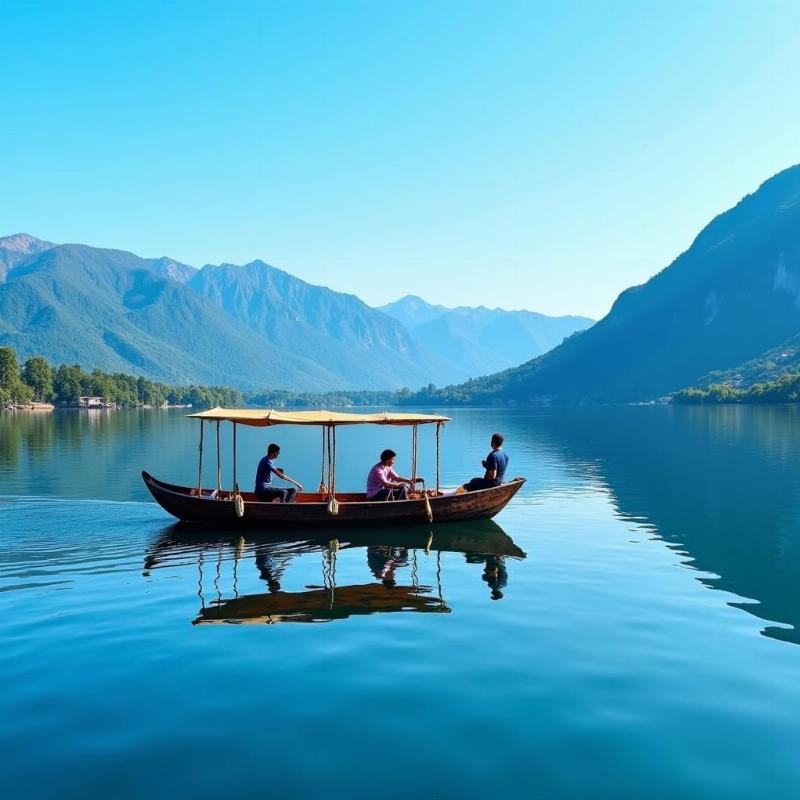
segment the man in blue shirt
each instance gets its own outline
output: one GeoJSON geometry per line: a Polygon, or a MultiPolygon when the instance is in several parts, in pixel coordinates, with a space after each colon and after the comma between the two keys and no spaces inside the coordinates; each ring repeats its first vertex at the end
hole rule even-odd
{"type": "Polygon", "coordinates": [[[284,503],[293,502],[297,490],[302,491],[302,485],[284,473],[282,469],[273,464],[280,454],[280,447],[274,443],[269,443],[267,450],[267,455],[261,459],[258,465],[254,491],[260,501],[269,502],[279,498],[284,503]],[[272,483],[273,475],[283,480],[294,484],[298,488],[282,488],[274,487],[272,483]]]}
{"type": "Polygon", "coordinates": [[[504,438],[502,434],[494,433],[491,439],[491,451],[485,460],[480,463],[485,469],[485,474],[483,478],[473,478],[462,487],[467,491],[471,491],[498,486],[503,482],[509,459],[506,453],[502,449],[504,438]]]}

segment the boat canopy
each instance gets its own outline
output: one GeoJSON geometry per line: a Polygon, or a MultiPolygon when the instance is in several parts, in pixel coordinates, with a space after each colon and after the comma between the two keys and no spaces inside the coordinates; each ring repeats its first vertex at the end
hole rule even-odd
{"type": "Polygon", "coordinates": [[[324,410],[306,411],[280,411],[269,409],[231,409],[217,407],[188,415],[188,417],[212,421],[229,421],[234,423],[257,427],[265,427],[284,424],[301,425],[331,426],[361,424],[371,424],[405,426],[412,426],[431,423],[445,423],[450,421],[449,417],[430,414],[383,412],[368,414],[347,413],[324,410]]]}

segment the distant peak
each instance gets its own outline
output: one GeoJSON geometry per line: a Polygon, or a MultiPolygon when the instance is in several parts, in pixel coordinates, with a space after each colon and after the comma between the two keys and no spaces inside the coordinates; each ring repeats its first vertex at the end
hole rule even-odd
{"type": "Polygon", "coordinates": [[[245,267],[250,268],[254,268],[268,270],[274,270],[282,272],[284,271],[265,262],[261,259],[256,259],[244,265],[245,267]]]}
{"type": "Polygon", "coordinates": [[[395,301],[388,303],[380,307],[383,309],[404,309],[415,308],[444,310],[444,306],[435,306],[419,296],[412,294],[408,294],[395,301]]]}
{"type": "Polygon", "coordinates": [[[153,261],[153,267],[155,271],[181,283],[185,283],[196,274],[197,270],[193,267],[177,261],[167,256],[163,256],[153,261]]]}
{"type": "Polygon", "coordinates": [[[56,246],[54,243],[40,239],[24,232],[21,232],[10,236],[0,237],[0,247],[15,252],[23,254],[30,254],[44,251],[56,246]]]}
{"type": "Polygon", "coordinates": [[[236,264],[229,262],[225,262],[218,264],[208,264],[204,265],[203,269],[223,269],[246,270],[257,270],[261,269],[268,270],[275,270],[278,269],[259,259],[254,260],[243,264],[236,264]]]}

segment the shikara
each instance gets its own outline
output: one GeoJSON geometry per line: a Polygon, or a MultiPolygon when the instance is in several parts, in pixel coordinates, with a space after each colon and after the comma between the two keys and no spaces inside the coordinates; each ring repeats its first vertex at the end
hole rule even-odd
{"type": "Polygon", "coordinates": [[[439,488],[439,430],[450,418],[434,415],[397,413],[357,414],[324,411],[282,412],[264,409],[215,409],[190,415],[201,420],[199,477],[197,486],[191,487],[165,483],[143,470],[142,477],[153,497],[166,511],[181,521],[192,523],[218,523],[234,522],[238,525],[264,529],[297,528],[336,529],[360,526],[410,525],[426,522],[440,523],[491,518],[505,507],[525,482],[525,478],[517,478],[490,488],[461,494],[445,493],[439,488]],[[397,425],[412,427],[412,477],[416,482],[417,425],[436,423],[436,489],[412,492],[409,500],[385,501],[368,500],[364,493],[336,493],[336,426],[359,424],[397,425]],[[263,502],[253,493],[239,491],[236,479],[236,426],[241,424],[260,427],[282,424],[323,426],[323,464],[329,465],[322,492],[299,492],[293,503],[263,502]],[[209,488],[201,486],[203,425],[206,421],[217,422],[217,488],[209,488]],[[233,422],[233,488],[224,491],[220,484],[219,424],[223,421],[233,422]]]}
{"type": "Polygon", "coordinates": [[[235,521],[244,526],[287,528],[328,528],[419,524],[429,520],[428,506],[434,523],[492,518],[504,508],[525,482],[524,478],[516,478],[497,487],[456,495],[429,496],[427,506],[423,497],[401,501],[369,501],[363,493],[336,494],[338,513],[330,514],[328,494],[298,493],[294,503],[260,502],[253,493],[239,492],[245,507],[243,516],[237,517],[235,492],[219,492],[173,485],[158,480],[146,472],[141,472],[144,482],[154,498],[168,513],[182,521],[194,523],[221,523],[235,521]]]}

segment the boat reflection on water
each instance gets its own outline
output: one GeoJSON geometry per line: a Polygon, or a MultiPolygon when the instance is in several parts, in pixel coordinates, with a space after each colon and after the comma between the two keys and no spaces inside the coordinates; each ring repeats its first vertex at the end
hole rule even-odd
{"type": "Polygon", "coordinates": [[[501,599],[508,580],[506,559],[523,559],[527,556],[494,521],[484,520],[436,528],[424,526],[376,530],[360,529],[334,540],[327,532],[303,532],[301,540],[290,532],[244,536],[217,528],[198,534],[197,528],[178,524],[166,528],[149,548],[144,561],[144,574],[169,565],[196,563],[198,571],[198,596],[201,604],[193,625],[295,622],[324,622],[356,616],[388,612],[451,613],[442,591],[442,553],[462,553],[469,564],[484,565],[482,579],[488,586],[491,599],[501,599]],[[294,560],[316,554],[321,558],[321,583],[308,585],[301,591],[284,591],[283,582],[294,560]],[[336,582],[337,563],[344,551],[365,550],[366,581],[353,583],[336,582]],[[267,591],[252,594],[240,590],[244,566],[253,562],[259,582],[267,591]],[[427,556],[435,559],[435,585],[427,585],[419,581],[419,559],[427,556]],[[229,562],[230,579],[222,580],[224,563],[229,562]],[[213,580],[213,594],[205,588],[213,580]]]}

